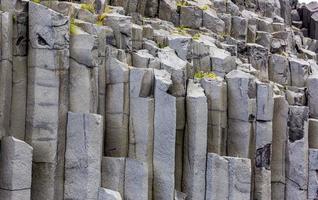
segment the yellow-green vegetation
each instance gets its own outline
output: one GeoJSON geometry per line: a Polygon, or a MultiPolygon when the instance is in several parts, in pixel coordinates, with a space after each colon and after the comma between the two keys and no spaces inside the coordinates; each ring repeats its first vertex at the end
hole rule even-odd
{"type": "Polygon", "coordinates": [[[228,36],[229,36],[229,33],[223,32],[219,34],[222,39],[223,37],[223,39],[228,36]]]}
{"type": "Polygon", "coordinates": [[[215,73],[211,72],[205,72],[202,71],[195,73],[194,78],[199,79],[207,78],[212,79],[216,79],[217,77],[217,75],[215,73]]]}
{"type": "Polygon", "coordinates": [[[197,33],[191,37],[193,38],[191,39],[195,40],[199,40],[201,36],[200,33],[197,33]]]}
{"type": "Polygon", "coordinates": [[[40,0],[32,0],[32,2],[36,3],[40,3],[42,1],[40,0]]]}
{"type": "Polygon", "coordinates": [[[185,0],[180,0],[182,1],[177,1],[177,7],[181,7],[190,6],[190,4],[185,0]]]}
{"type": "Polygon", "coordinates": [[[95,13],[95,7],[93,3],[82,3],[81,6],[81,8],[90,12],[93,14],[95,13]]]}
{"type": "Polygon", "coordinates": [[[204,11],[209,9],[210,8],[209,5],[202,5],[204,6],[200,6],[199,8],[204,11]]]}
{"type": "Polygon", "coordinates": [[[77,25],[76,27],[75,20],[74,18],[71,18],[70,23],[70,33],[71,35],[75,35],[78,34],[79,30],[78,31],[79,27],[77,25]]]}
{"type": "Polygon", "coordinates": [[[106,6],[103,13],[99,15],[98,15],[97,19],[97,23],[95,24],[100,25],[102,26],[105,18],[112,12],[112,8],[108,6],[106,6]]]}
{"type": "Polygon", "coordinates": [[[160,49],[167,47],[169,45],[162,43],[164,42],[158,42],[157,45],[160,49]]]}
{"type": "Polygon", "coordinates": [[[188,33],[189,28],[185,26],[180,26],[176,27],[176,33],[182,35],[187,35],[188,33]]]}

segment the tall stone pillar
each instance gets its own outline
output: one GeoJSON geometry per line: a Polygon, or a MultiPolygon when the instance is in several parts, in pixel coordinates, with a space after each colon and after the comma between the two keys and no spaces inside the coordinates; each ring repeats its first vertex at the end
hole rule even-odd
{"type": "Polygon", "coordinates": [[[172,83],[171,76],[167,71],[163,70],[154,70],[155,80],[155,89],[154,93],[155,99],[154,130],[154,142],[153,165],[154,174],[153,189],[154,187],[153,194],[154,200],[167,199],[174,199],[174,193],[175,179],[174,175],[175,171],[175,157],[176,131],[176,98],[167,93],[168,90],[172,83]]]}
{"type": "Polygon", "coordinates": [[[208,112],[207,99],[201,86],[200,83],[194,83],[194,81],[190,79],[188,84],[188,88],[186,100],[186,114],[187,112],[186,130],[184,146],[183,173],[182,191],[186,193],[188,199],[193,200],[205,200],[205,188],[206,184],[205,177],[206,167],[207,145],[207,132],[208,112]]]}
{"type": "Polygon", "coordinates": [[[307,199],[308,179],[308,121],[309,111],[308,107],[298,106],[290,106],[288,116],[288,127],[289,129],[288,134],[286,162],[286,194],[285,198],[291,200],[307,199]]]}
{"type": "Polygon", "coordinates": [[[98,196],[98,191],[101,185],[101,173],[103,137],[102,117],[99,115],[91,114],[75,113],[69,112],[68,117],[66,142],[65,163],[65,184],[64,199],[80,199],[95,200],[98,196]]]}
{"type": "Polygon", "coordinates": [[[33,148],[26,143],[11,136],[3,137],[1,143],[0,171],[0,199],[9,200],[31,200],[31,189],[32,167],[32,156],[33,148]]]}
{"type": "Polygon", "coordinates": [[[68,108],[68,91],[67,87],[68,83],[69,53],[69,18],[64,16],[37,3],[29,2],[29,38],[28,83],[26,141],[34,148],[33,157],[32,200],[43,199],[52,200],[56,198],[62,198],[63,190],[63,174],[64,158],[63,154],[65,145],[66,116],[68,108]]]}

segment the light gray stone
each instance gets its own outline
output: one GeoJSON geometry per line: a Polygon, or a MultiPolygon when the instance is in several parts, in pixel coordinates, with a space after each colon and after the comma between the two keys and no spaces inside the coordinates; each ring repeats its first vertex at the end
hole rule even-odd
{"type": "Polygon", "coordinates": [[[102,174],[102,178],[101,183],[102,187],[110,189],[119,192],[122,197],[124,194],[124,189],[125,169],[125,164],[126,160],[125,158],[115,157],[103,157],[102,160],[102,168],[101,172],[102,174]]]}
{"type": "Polygon", "coordinates": [[[248,159],[239,158],[231,157],[223,157],[228,161],[229,165],[229,200],[249,200],[250,198],[251,182],[251,161],[248,159]]]}
{"type": "Polygon", "coordinates": [[[252,67],[258,70],[259,70],[258,78],[262,81],[267,81],[268,79],[268,59],[269,53],[268,49],[267,49],[260,45],[251,43],[249,43],[246,45],[247,50],[247,54],[250,64],[251,62],[252,67]]]}
{"type": "Polygon", "coordinates": [[[32,168],[32,154],[33,148],[26,143],[11,136],[7,136],[2,138],[1,143],[1,149],[0,172],[0,188],[3,190],[13,191],[26,189],[30,190],[31,186],[32,168]]]}
{"type": "Polygon", "coordinates": [[[289,64],[287,57],[277,54],[272,54],[269,58],[269,78],[270,80],[283,85],[290,85],[291,83],[291,78],[289,64]]]}
{"type": "Polygon", "coordinates": [[[308,62],[304,60],[295,58],[289,58],[289,62],[291,73],[291,85],[294,86],[300,87],[304,87],[308,78],[310,69],[310,66],[308,62]]]}
{"type": "Polygon", "coordinates": [[[30,200],[31,198],[31,190],[29,189],[19,190],[13,191],[0,189],[0,195],[1,199],[6,200],[30,200]]]}
{"type": "Polygon", "coordinates": [[[246,19],[242,17],[236,16],[232,16],[231,31],[231,36],[237,39],[245,41],[246,39],[247,31],[247,27],[248,23],[246,19]]]}
{"type": "Polygon", "coordinates": [[[236,69],[235,57],[230,55],[232,54],[231,53],[225,50],[214,47],[211,47],[210,50],[210,54],[212,67],[212,71],[214,71],[214,72],[222,77],[223,77],[228,73],[236,69]]]}
{"type": "Polygon", "coordinates": [[[203,10],[196,6],[181,6],[180,9],[180,25],[183,26],[193,28],[199,28],[202,26],[203,16],[203,10]]]}
{"type": "Polygon", "coordinates": [[[313,200],[317,198],[318,197],[317,193],[318,185],[317,175],[318,165],[317,159],[318,161],[318,150],[310,148],[308,152],[308,165],[309,169],[308,180],[308,200],[313,200]]]}
{"type": "Polygon", "coordinates": [[[227,200],[229,196],[229,164],[227,160],[216,154],[212,153],[208,153],[207,159],[206,180],[206,200],[227,200]]]}
{"type": "Polygon", "coordinates": [[[155,104],[154,127],[154,152],[153,156],[154,174],[153,188],[154,188],[153,194],[154,200],[163,199],[174,199],[174,189],[175,181],[174,177],[175,167],[175,157],[176,129],[176,98],[168,94],[167,91],[172,83],[170,74],[163,70],[155,70],[155,104]]]}
{"type": "Polygon", "coordinates": [[[186,101],[187,114],[186,131],[184,145],[183,179],[183,187],[182,191],[184,191],[189,199],[195,199],[200,200],[205,198],[205,177],[206,165],[207,143],[207,133],[208,111],[207,100],[203,89],[199,83],[194,83],[193,80],[189,80],[186,101]]]}
{"type": "Polygon", "coordinates": [[[101,165],[103,138],[103,125],[101,116],[92,114],[74,113],[69,112],[68,115],[67,134],[66,139],[65,166],[65,189],[64,198],[77,199],[97,199],[98,195],[98,191],[101,183],[101,165]],[[85,187],[82,187],[84,183],[85,187]]]}
{"type": "Polygon", "coordinates": [[[221,19],[218,16],[215,10],[209,9],[203,11],[203,18],[202,25],[208,29],[218,34],[220,34],[224,32],[225,30],[225,22],[221,19]]]}
{"type": "Polygon", "coordinates": [[[296,106],[289,106],[288,125],[289,129],[288,136],[287,148],[286,165],[286,199],[296,200],[301,199],[306,199],[307,195],[308,183],[308,118],[309,112],[308,107],[296,106]]]}
{"type": "Polygon", "coordinates": [[[273,109],[274,105],[273,94],[273,89],[271,85],[269,84],[258,82],[257,82],[256,86],[257,86],[256,111],[256,119],[262,121],[271,121],[273,118],[273,109]]]}
{"type": "Polygon", "coordinates": [[[288,117],[288,110],[289,106],[284,96],[278,96],[274,98],[274,108],[273,123],[272,121],[273,127],[272,153],[271,170],[271,182],[272,200],[278,200],[285,198],[285,168],[286,144],[288,129],[287,125],[288,117]]]}
{"type": "Polygon", "coordinates": [[[98,196],[98,200],[122,200],[122,198],[119,192],[104,188],[99,188],[98,196]]]}
{"type": "Polygon", "coordinates": [[[318,77],[314,76],[309,76],[309,77],[306,84],[308,93],[308,103],[310,115],[310,117],[314,118],[318,118],[318,82],[318,77]]]}
{"type": "Polygon", "coordinates": [[[136,160],[128,158],[126,159],[125,168],[125,174],[124,195],[124,199],[133,199],[148,200],[148,167],[146,163],[136,160]]]}

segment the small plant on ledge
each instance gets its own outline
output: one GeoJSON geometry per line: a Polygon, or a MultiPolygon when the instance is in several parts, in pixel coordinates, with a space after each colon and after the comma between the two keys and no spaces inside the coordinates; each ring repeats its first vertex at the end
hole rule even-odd
{"type": "Polygon", "coordinates": [[[212,79],[216,79],[217,77],[217,75],[215,73],[211,72],[205,72],[201,71],[194,74],[194,76],[195,79],[201,79],[205,78],[212,79]]]}

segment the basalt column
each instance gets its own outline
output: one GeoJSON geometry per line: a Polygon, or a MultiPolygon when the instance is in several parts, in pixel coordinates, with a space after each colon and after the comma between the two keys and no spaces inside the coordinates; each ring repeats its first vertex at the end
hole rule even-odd
{"type": "Polygon", "coordinates": [[[65,135],[65,126],[67,107],[67,76],[69,65],[69,18],[55,12],[41,5],[35,3],[29,2],[29,51],[27,112],[26,140],[33,148],[32,199],[37,200],[45,199],[50,200],[61,198],[62,193],[61,185],[63,185],[63,168],[56,168],[63,161],[63,157],[60,144],[61,141],[63,147],[63,142],[65,135]]]}

